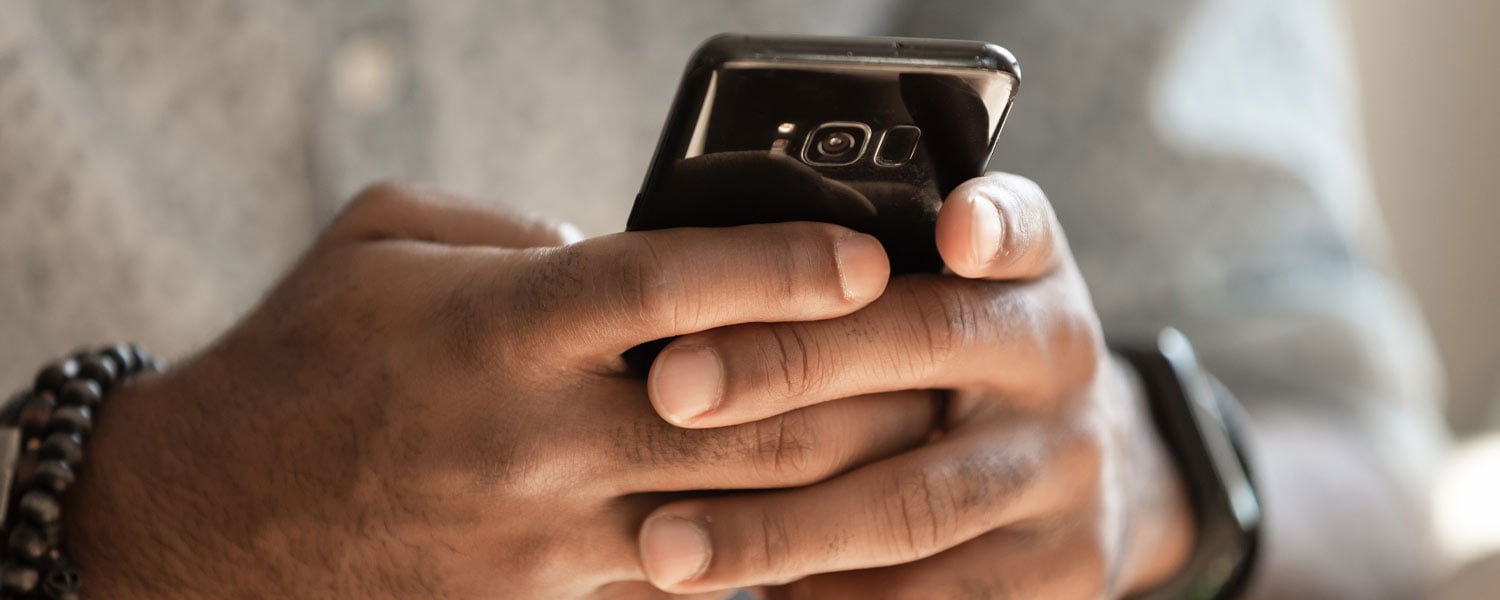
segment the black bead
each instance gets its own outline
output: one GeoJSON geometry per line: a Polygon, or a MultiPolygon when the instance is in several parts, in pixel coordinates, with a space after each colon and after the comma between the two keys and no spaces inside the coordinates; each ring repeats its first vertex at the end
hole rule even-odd
{"type": "Polygon", "coordinates": [[[58,550],[61,544],[62,536],[62,524],[60,522],[40,527],[50,548],[54,548],[54,559],[59,554],[58,550]]]}
{"type": "Polygon", "coordinates": [[[40,578],[39,574],[33,567],[12,562],[5,564],[0,572],[0,589],[10,594],[26,594],[36,589],[40,578]]]}
{"type": "Polygon", "coordinates": [[[54,411],[46,429],[47,433],[62,432],[75,433],[85,437],[90,431],[92,426],[92,411],[86,406],[61,406],[54,411]]]}
{"type": "Polygon", "coordinates": [[[113,360],[121,374],[126,375],[137,373],[140,367],[140,363],[129,347],[124,345],[114,345],[101,348],[97,352],[102,356],[106,356],[113,360]]]}
{"type": "Polygon", "coordinates": [[[20,513],[26,520],[35,525],[45,527],[57,523],[61,515],[61,506],[56,498],[44,491],[38,490],[32,490],[25,493],[17,504],[20,513]]]}
{"type": "Polygon", "coordinates": [[[81,578],[77,570],[69,564],[60,560],[49,569],[48,575],[42,584],[47,598],[54,600],[79,600],[81,591],[81,578]]]}
{"type": "Polygon", "coordinates": [[[7,557],[16,558],[32,563],[36,563],[46,556],[51,548],[42,532],[34,526],[25,523],[15,526],[8,538],[7,548],[8,552],[7,557]]]}
{"type": "Polygon", "coordinates": [[[83,440],[79,434],[62,431],[58,431],[48,435],[44,440],[38,452],[42,459],[57,459],[65,461],[71,466],[76,467],[81,463],[84,457],[83,440]]]}
{"type": "Polygon", "coordinates": [[[101,401],[103,396],[103,390],[99,384],[89,379],[74,379],[65,384],[61,389],[58,395],[58,403],[62,405],[69,405],[93,407],[101,401]]]}
{"type": "Polygon", "coordinates": [[[36,489],[45,491],[57,497],[65,493],[75,483],[75,475],[71,467],[65,462],[56,459],[40,460],[25,485],[26,489],[36,489]]]}
{"type": "Polygon", "coordinates": [[[79,370],[79,364],[70,358],[58,361],[43,368],[36,376],[34,385],[37,392],[46,391],[55,393],[69,380],[78,376],[79,370]]]}
{"type": "Polygon", "coordinates": [[[78,361],[78,377],[91,380],[97,383],[103,390],[108,391],[115,382],[118,374],[111,362],[97,355],[88,355],[78,361]]]}
{"type": "Polygon", "coordinates": [[[144,347],[138,344],[133,343],[128,346],[137,366],[137,372],[145,369],[151,361],[151,357],[144,347]]]}
{"type": "Polygon", "coordinates": [[[22,407],[18,415],[18,423],[21,427],[24,436],[29,437],[41,436],[46,430],[56,408],[56,404],[50,394],[32,395],[22,407]]]}
{"type": "Polygon", "coordinates": [[[112,381],[117,382],[125,379],[128,375],[123,369],[118,361],[108,355],[96,355],[98,360],[103,364],[109,368],[113,375],[112,381]]]}

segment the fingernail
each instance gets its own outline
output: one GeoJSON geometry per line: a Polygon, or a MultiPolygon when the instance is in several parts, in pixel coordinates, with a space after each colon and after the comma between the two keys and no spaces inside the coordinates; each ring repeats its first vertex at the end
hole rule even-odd
{"type": "Polygon", "coordinates": [[[971,259],[976,267],[986,265],[994,259],[1000,248],[1003,233],[1000,215],[994,203],[981,196],[971,195],[967,198],[971,206],[971,259]]]}
{"type": "Polygon", "coordinates": [[[720,400],[723,375],[723,366],[717,352],[710,348],[694,346],[680,346],[667,349],[657,359],[651,374],[651,388],[650,393],[663,417],[676,424],[687,423],[713,409],[720,400]]]}
{"type": "Polygon", "coordinates": [[[862,233],[848,233],[836,243],[835,256],[845,297],[851,300],[863,302],[873,300],[883,292],[888,280],[890,268],[883,248],[876,238],[862,233]]]}
{"type": "Polygon", "coordinates": [[[649,581],[658,587],[667,588],[697,578],[707,569],[711,556],[711,548],[707,533],[695,522],[672,516],[664,516],[651,519],[643,527],[640,540],[642,559],[649,581]]]}

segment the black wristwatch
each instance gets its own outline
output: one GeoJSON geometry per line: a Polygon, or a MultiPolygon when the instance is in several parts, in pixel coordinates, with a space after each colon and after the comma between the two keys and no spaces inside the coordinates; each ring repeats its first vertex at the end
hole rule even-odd
{"type": "Polygon", "coordinates": [[[1182,476],[1196,516],[1197,532],[1193,551],[1183,568],[1167,582],[1133,598],[1141,600],[1237,598],[1243,594],[1256,559],[1262,517],[1261,504],[1246,455],[1246,420],[1241,407],[1225,386],[1199,366],[1190,343],[1180,332],[1169,327],[1144,344],[1112,344],[1112,348],[1139,372],[1156,427],[1182,476]]]}

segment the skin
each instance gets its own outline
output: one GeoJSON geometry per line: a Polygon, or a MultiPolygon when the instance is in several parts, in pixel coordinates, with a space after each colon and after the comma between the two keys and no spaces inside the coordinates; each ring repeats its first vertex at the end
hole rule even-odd
{"type": "MultiPolygon", "coordinates": [[[[93,595],[112,598],[609,598],[718,597],[741,586],[771,598],[1101,598],[1143,590],[1177,571],[1190,549],[1194,526],[1176,475],[1149,423],[1137,380],[1103,348],[1097,315],[1045,195],[1026,179],[998,174],[970,181],[948,198],[937,220],[938,246],[952,274],[890,278],[888,261],[873,239],[834,226],[808,223],[618,234],[579,242],[559,226],[493,212],[431,191],[382,184],[362,193],[253,313],[195,358],[116,393],[90,444],[90,464],[69,499],[69,546],[93,595]],[[639,343],[676,336],[644,382],[626,375],[618,354],[639,343]]],[[[1330,422],[1285,412],[1257,415],[1263,492],[1268,501],[1267,558],[1254,588],[1257,597],[1407,597],[1416,578],[1420,509],[1363,458],[1367,443],[1330,422]]]]}
{"type": "MultiPolygon", "coordinates": [[[[1102,350],[1095,312],[1049,204],[1036,185],[1019,177],[996,174],[967,183],[946,199],[936,226],[939,248],[954,277],[907,277],[894,279],[881,298],[853,315],[821,322],[734,326],[678,338],[673,348],[710,348],[723,364],[721,377],[686,376],[663,355],[651,372],[650,397],[664,418],[686,428],[724,426],[849,395],[891,389],[947,389],[950,400],[941,434],[929,445],[805,488],[765,494],[679,500],[653,512],[641,529],[641,551],[652,582],[667,590],[690,591],[785,583],[758,591],[769,598],[1116,598],[1149,588],[1178,570],[1190,549],[1195,529],[1177,475],[1163,452],[1133,373],[1102,350]],[[692,534],[661,535],[661,524],[681,525],[692,534]]],[[[1328,403],[1282,397],[1249,405],[1256,430],[1251,449],[1265,511],[1261,556],[1247,598],[1410,598],[1421,596],[1426,552],[1421,495],[1369,458],[1383,441],[1358,432],[1339,411],[1319,412],[1328,403]]]]}
{"type": "Polygon", "coordinates": [[[651,401],[666,421],[697,430],[741,424],[851,396],[905,389],[947,389],[949,401],[941,431],[931,443],[811,486],[765,494],[684,499],[653,511],[640,530],[641,551],[651,583],[671,592],[697,592],[789,582],[763,592],[773,598],[1112,597],[1148,587],[1174,572],[1188,554],[1194,529],[1175,475],[1153,431],[1132,373],[1105,350],[1096,313],[1049,204],[1037,185],[1018,177],[998,174],[968,182],[949,197],[937,218],[938,247],[953,276],[913,276],[894,279],[879,300],[849,316],[813,322],[735,325],[677,338],[658,358],[647,380],[651,401]]]}
{"type": "Polygon", "coordinates": [[[95,433],[87,472],[71,495],[70,548],[92,595],[103,598],[578,598],[663,597],[645,582],[634,536],[646,512],[687,491],[803,486],[920,444],[935,425],[935,401],[927,391],[866,395],[725,429],[685,430],[664,422],[653,413],[642,382],[625,374],[619,354],[645,341],[743,322],[835,318],[868,305],[887,285],[889,266],[875,239],[837,227],[810,223],[614,235],[566,245],[558,227],[515,219],[431,192],[384,184],[359,195],[290,274],[249,317],[195,358],[117,394],[95,433]]]}

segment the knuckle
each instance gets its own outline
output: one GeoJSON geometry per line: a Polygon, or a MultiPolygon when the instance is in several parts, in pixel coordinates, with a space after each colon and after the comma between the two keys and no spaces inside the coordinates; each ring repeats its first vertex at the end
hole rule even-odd
{"type": "Polygon", "coordinates": [[[802,484],[816,482],[831,468],[829,459],[818,449],[819,437],[816,428],[805,411],[795,411],[751,424],[756,466],[777,480],[793,484],[802,484]]]}
{"type": "Polygon", "coordinates": [[[1070,474],[1046,485],[1065,485],[1076,492],[1067,496],[1073,499],[1071,504],[1088,504],[1096,501],[1104,490],[1106,473],[1107,440],[1095,424],[1084,424],[1071,431],[1049,451],[1048,468],[1053,472],[1070,474]]]}
{"type": "Polygon", "coordinates": [[[1045,340],[1040,340],[1040,347],[1051,349],[1058,362],[1054,366],[1056,373],[1052,379],[1064,387],[1054,393],[1066,395],[1088,387],[1094,383],[1101,365],[1107,355],[1101,326],[1094,310],[1088,306],[1059,309],[1052,319],[1050,330],[1045,340]]]}
{"type": "Polygon", "coordinates": [[[932,286],[920,285],[907,287],[908,300],[913,309],[911,313],[917,318],[912,324],[912,336],[916,343],[910,345],[912,354],[907,363],[917,365],[922,371],[931,371],[951,361],[978,336],[983,321],[973,297],[960,286],[932,286]]]}
{"type": "Polygon", "coordinates": [[[939,467],[929,466],[911,470],[892,479],[887,497],[887,510],[893,538],[890,542],[895,553],[906,561],[917,560],[931,555],[942,549],[956,530],[957,500],[962,493],[959,488],[961,483],[950,470],[939,467]]]}
{"type": "Polygon", "coordinates": [[[662,260],[662,252],[657,242],[649,236],[640,236],[636,244],[629,245],[628,250],[617,254],[617,262],[610,278],[610,293],[619,298],[619,306],[624,312],[621,317],[644,328],[651,329],[668,328],[675,331],[681,320],[680,299],[669,291],[669,275],[662,260]]]}
{"type": "Polygon", "coordinates": [[[822,361],[820,345],[803,327],[795,323],[767,324],[766,329],[771,347],[769,353],[773,358],[766,364],[768,389],[778,389],[786,398],[795,398],[808,395],[823,387],[827,382],[820,365],[822,361]]]}
{"type": "Polygon", "coordinates": [[[401,216],[415,200],[415,194],[405,185],[389,181],[380,181],[366,186],[348,201],[325,233],[325,239],[341,241],[353,241],[385,238],[395,235],[403,225],[401,216]]]}
{"type": "Polygon", "coordinates": [[[559,335],[559,330],[588,335],[594,332],[579,330],[583,326],[595,327],[607,324],[634,330],[657,330],[676,321],[679,312],[674,295],[667,289],[669,279],[654,242],[646,236],[634,236],[631,242],[602,251],[598,245],[586,243],[527,250],[530,257],[513,286],[511,303],[516,309],[516,329],[529,341],[556,345],[569,336],[559,335]]]}
{"type": "Polygon", "coordinates": [[[757,559],[753,567],[763,578],[778,579],[792,566],[790,562],[792,541],[785,517],[776,511],[762,508],[759,515],[761,529],[759,533],[760,542],[758,550],[755,554],[757,559]]]}
{"type": "Polygon", "coordinates": [[[499,295],[495,303],[503,307],[508,325],[507,334],[518,348],[531,347],[535,344],[559,337],[556,327],[560,324],[567,324],[568,319],[559,317],[559,313],[567,313],[569,302],[577,302],[586,279],[582,272],[587,260],[583,253],[570,246],[536,251],[521,261],[516,273],[497,274],[498,279],[492,287],[499,295]]]}
{"type": "Polygon", "coordinates": [[[403,206],[413,201],[416,196],[411,187],[405,184],[391,180],[381,180],[369,184],[364,187],[353,196],[346,208],[346,213],[351,215],[358,214],[383,213],[392,208],[403,206]]]}

